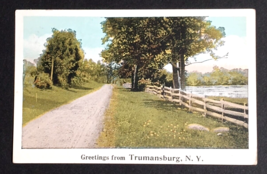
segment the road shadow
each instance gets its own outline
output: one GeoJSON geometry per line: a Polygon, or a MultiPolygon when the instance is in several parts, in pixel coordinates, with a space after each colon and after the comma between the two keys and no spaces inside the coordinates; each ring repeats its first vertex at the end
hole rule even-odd
{"type": "Polygon", "coordinates": [[[130,88],[120,88],[124,91],[131,92],[144,92],[144,90],[133,90],[130,88]]]}
{"type": "Polygon", "coordinates": [[[92,90],[93,88],[81,86],[74,86],[71,88],[75,89],[86,90],[92,90]]]}
{"type": "Polygon", "coordinates": [[[64,89],[70,92],[76,93],[78,92],[71,89],[67,88],[69,89],[64,89]]]}
{"type": "Polygon", "coordinates": [[[151,107],[155,108],[159,110],[166,111],[174,110],[182,107],[177,104],[176,103],[165,100],[159,100],[147,99],[143,99],[143,103],[144,103],[146,107],[151,107]]]}
{"type": "Polygon", "coordinates": [[[35,97],[28,96],[27,98],[23,98],[23,108],[34,109],[42,110],[42,112],[45,112],[47,107],[51,106],[52,109],[55,105],[57,106],[59,106],[65,103],[63,102],[55,102],[52,98],[51,100],[47,99],[43,99],[37,98],[37,102],[35,97]],[[41,105],[44,105],[45,103],[46,107],[44,107],[41,105]]]}

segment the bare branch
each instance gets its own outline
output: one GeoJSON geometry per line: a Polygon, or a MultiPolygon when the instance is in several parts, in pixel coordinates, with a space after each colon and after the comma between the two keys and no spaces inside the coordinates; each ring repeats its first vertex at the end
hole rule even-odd
{"type": "MultiPolygon", "coordinates": [[[[185,65],[186,66],[187,66],[198,63],[202,63],[207,61],[214,60],[213,58],[209,59],[203,61],[190,63],[185,65]]],[[[223,56],[216,59],[216,60],[219,59],[228,58],[228,54],[230,53],[227,53],[227,54],[223,56]]]]}

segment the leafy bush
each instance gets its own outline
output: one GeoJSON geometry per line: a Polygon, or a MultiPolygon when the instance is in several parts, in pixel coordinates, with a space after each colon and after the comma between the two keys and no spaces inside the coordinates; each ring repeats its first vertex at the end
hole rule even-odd
{"type": "Polygon", "coordinates": [[[99,76],[93,80],[99,83],[106,83],[107,80],[105,79],[107,79],[106,76],[103,75],[99,76]]]}
{"type": "Polygon", "coordinates": [[[67,78],[62,75],[58,75],[60,76],[57,76],[59,83],[58,84],[62,87],[67,89],[69,86],[68,81],[67,83],[67,78]]]}
{"type": "Polygon", "coordinates": [[[161,85],[159,81],[155,82],[152,82],[151,85],[155,86],[160,87],[161,85]]]}
{"type": "Polygon", "coordinates": [[[146,86],[147,85],[151,85],[151,80],[149,79],[143,79],[142,77],[142,79],[138,81],[138,89],[142,91],[144,91],[146,86]]]}
{"type": "Polygon", "coordinates": [[[130,78],[126,79],[128,78],[117,78],[115,81],[116,84],[121,86],[125,83],[131,83],[131,79],[130,78]]]}
{"type": "Polygon", "coordinates": [[[84,84],[85,82],[89,82],[88,78],[87,77],[79,76],[75,76],[75,77],[71,79],[71,87],[76,86],[80,86],[84,84]]]}
{"type": "Polygon", "coordinates": [[[52,82],[50,78],[49,79],[49,74],[45,73],[40,73],[35,77],[34,84],[37,88],[43,89],[47,89],[52,88],[52,82]]]}
{"type": "Polygon", "coordinates": [[[28,74],[33,77],[37,75],[37,68],[34,66],[27,66],[26,68],[26,72],[24,73],[28,74]]]}

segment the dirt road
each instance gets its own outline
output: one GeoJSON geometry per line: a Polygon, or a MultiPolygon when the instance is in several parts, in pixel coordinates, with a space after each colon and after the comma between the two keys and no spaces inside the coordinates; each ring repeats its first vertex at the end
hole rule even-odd
{"type": "Polygon", "coordinates": [[[57,108],[32,121],[23,127],[22,134],[22,148],[94,148],[97,139],[99,135],[103,128],[104,113],[109,104],[110,98],[112,94],[112,85],[104,85],[101,89],[82,97],[77,99],[70,103],[57,108]]]}

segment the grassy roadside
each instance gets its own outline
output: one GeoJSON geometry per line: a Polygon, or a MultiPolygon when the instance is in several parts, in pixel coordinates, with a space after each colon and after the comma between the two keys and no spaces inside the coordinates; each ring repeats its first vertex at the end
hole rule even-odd
{"type": "Polygon", "coordinates": [[[114,148],[115,146],[115,137],[116,123],[114,117],[114,113],[116,113],[116,108],[119,107],[118,104],[118,91],[114,84],[114,86],[113,91],[110,103],[108,108],[105,113],[104,124],[104,128],[99,137],[97,141],[97,146],[101,148],[109,147],[110,148],[114,148]]]}
{"type": "Polygon", "coordinates": [[[110,107],[106,115],[106,122],[104,131],[99,139],[99,147],[133,148],[139,148],[143,147],[148,148],[154,147],[157,148],[170,148],[168,147],[177,148],[248,148],[248,133],[246,129],[229,123],[224,123],[224,124],[216,119],[209,117],[205,118],[197,113],[189,113],[186,108],[182,108],[176,104],[162,100],[156,96],[143,92],[133,92],[119,87],[115,87],[110,107]],[[200,124],[209,128],[210,130],[217,127],[226,126],[230,127],[230,132],[219,136],[212,131],[208,132],[194,131],[186,129],[187,125],[193,123],[200,124]],[[107,121],[110,117],[112,121],[111,120],[108,124],[107,121]]]}
{"type": "Polygon", "coordinates": [[[34,80],[29,77],[28,76],[25,80],[23,92],[23,126],[24,126],[30,121],[45,113],[50,110],[72,101],[80,97],[96,90],[100,88],[103,84],[102,84],[92,81],[83,85],[83,86],[76,88],[69,88],[68,90],[60,88],[55,86],[54,85],[52,89],[43,90],[36,88],[29,82],[34,80]]]}

